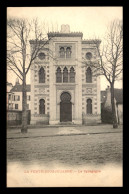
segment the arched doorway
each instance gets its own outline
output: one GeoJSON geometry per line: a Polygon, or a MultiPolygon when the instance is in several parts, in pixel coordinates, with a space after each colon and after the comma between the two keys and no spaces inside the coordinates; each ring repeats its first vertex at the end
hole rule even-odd
{"type": "Polygon", "coordinates": [[[68,92],[64,92],[62,93],[60,99],[61,97],[60,108],[60,122],[65,122],[72,121],[72,109],[71,96],[68,92]]]}

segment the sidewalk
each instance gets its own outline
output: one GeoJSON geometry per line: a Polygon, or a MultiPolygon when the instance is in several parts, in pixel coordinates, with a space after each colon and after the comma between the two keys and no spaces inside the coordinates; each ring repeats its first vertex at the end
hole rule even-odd
{"type": "Polygon", "coordinates": [[[83,126],[85,125],[79,126],[59,126],[43,126],[43,128],[38,128],[38,125],[37,128],[30,128],[28,129],[28,133],[24,134],[22,134],[20,128],[16,129],[8,129],[7,132],[7,139],[14,139],[25,138],[44,137],[57,136],[80,135],[86,135],[93,134],[110,133],[121,133],[123,130],[123,126],[119,126],[117,129],[113,129],[112,125],[104,125],[100,124],[102,125],[92,126],[83,126]]]}

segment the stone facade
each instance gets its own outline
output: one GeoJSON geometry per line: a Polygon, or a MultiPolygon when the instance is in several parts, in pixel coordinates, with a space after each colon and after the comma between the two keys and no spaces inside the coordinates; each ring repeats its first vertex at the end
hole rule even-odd
{"type": "MultiPolygon", "coordinates": [[[[90,67],[90,62],[92,62],[96,65],[98,65],[98,57],[96,47],[96,43],[100,44],[101,40],[82,40],[83,33],[77,32],[70,32],[70,27],[67,25],[62,25],[61,32],[54,32],[48,33],[48,38],[52,37],[47,44],[43,48],[39,55],[31,67],[31,124],[41,123],[58,124],[61,122],[71,122],[75,124],[99,123],[100,121],[100,79],[97,73],[96,68],[90,67]],[[90,77],[92,77],[90,81],[86,81],[86,76],[89,77],[86,73],[89,66],[90,77]],[[42,74],[45,78],[39,81],[39,72],[41,72],[42,67],[42,74]],[[89,65],[83,64],[84,60],[89,65]],[[43,112],[39,110],[43,107],[43,112]],[[61,100],[61,95],[62,97],[63,100],[61,100]]],[[[34,40],[30,40],[31,50],[33,49],[34,40]]]]}

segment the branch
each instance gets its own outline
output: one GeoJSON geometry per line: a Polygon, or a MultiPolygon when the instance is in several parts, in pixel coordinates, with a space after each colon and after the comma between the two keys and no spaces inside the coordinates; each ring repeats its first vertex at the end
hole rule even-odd
{"type": "Polygon", "coordinates": [[[13,61],[7,56],[8,61],[9,59],[9,63],[10,63],[14,66],[15,66],[17,70],[18,70],[21,75],[23,75],[21,71],[17,66],[14,60],[13,56],[12,55],[13,61]]]}
{"type": "Polygon", "coordinates": [[[120,75],[123,70],[122,68],[116,75],[115,73],[115,78],[116,78],[120,75]]]}
{"type": "Polygon", "coordinates": [[[16,27],[14,30],[13,26],[13,22],[15,22],[10,20],[7,22],[7,24],[12,30],[17,37],[21,40],[21,38],[17,32],[16,31],[16,27]],[[11,23],[12,21],[12,25],[11,23]]]}
{"type": "Polygon", "coordinates": [[[23,81],[23,80],[17,73],[14,69],[9,66],[12,71],[23,81]]]}

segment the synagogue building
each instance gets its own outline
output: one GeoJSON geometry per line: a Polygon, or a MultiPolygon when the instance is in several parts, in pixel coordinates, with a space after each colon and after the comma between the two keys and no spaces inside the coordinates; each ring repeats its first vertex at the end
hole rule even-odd
{"type": "MultiPolygon", "coordinates": [[[[83,32],[70,32],[70,25],[61,25],[61,32],[49,32],[48,37],[49,41],[38,54],[38,56],[33,63],[31,67],[31,124],[58,124],[63,123],[84,124],[101,123],[100,90],[100,79],[98,71],[96,67],[99,65],[99,58],[96,47],[96,44],[100,44],[102,42],[99,40],[83,40],[83,32]]],[[[31,50],[33,50],[33,45],[35,44],[35,40],[30,40],[31,50]]],[[[41,42],[44,44],[44,41],[41,42]]]]}

